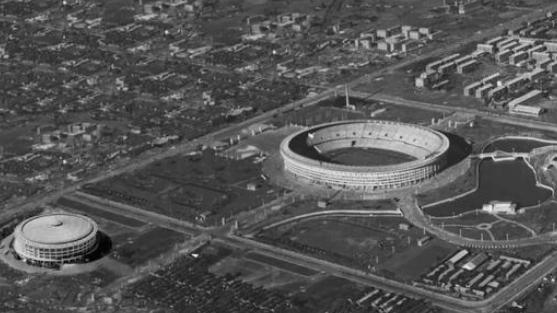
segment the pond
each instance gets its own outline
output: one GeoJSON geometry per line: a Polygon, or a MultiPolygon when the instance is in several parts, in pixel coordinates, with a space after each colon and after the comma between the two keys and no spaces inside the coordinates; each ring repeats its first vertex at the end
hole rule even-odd
{"type": "Polygon", "coordinates": [[[498,150],[508,152],[526,153],[536,148],[542,147],[554,144],[557,144],[557,142],[555,143],[548,142],[523,138],[503,138],[494,141],[490,143],[484,148],[483,152],[486,153],[493,152],[498,150]]]}
{"type": "Polygon", "coordinates": [[[537,186],[535,176],[533,171],[523,159],[500,161],[497,162],[490,159],[480,161],[478,172],[479,176],[478,186],[477,191],[451,201],[444,202],[430,207],[424,208],[424,212],[429,215],[437,217],[443,217],[456,215],[481,208],[483,204],[487,203],[493,200],[506,201],[511,201],[517,204],[519,208],[535,205],[548,199],[552,194],[549,189],[543,188],[537,186]]]}

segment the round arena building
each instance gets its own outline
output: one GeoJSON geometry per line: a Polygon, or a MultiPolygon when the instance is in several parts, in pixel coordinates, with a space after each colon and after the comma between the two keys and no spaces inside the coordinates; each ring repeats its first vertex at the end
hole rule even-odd
{"type": "Polygon", "coordinates": [[[23,260],[30,263],[42,264],[43,263],[73,263],[85,260],[87,256],[97,248],[98,244],[98,226],[93,220],[85,216],[75,214],[59,213],[32,217],[22,222],[15,228],[13,246],[14,252],[23,260]]]}
{"type": "Polygon", "coordinates": [[[447,163],[447,154],[449,147],[449,140],[444,134],[424,126],[387,121],[371,120],[355,120],[328,123],[319,125],[295,133],[282,140],[280,151],[286,173],[298,180],[313,184],[320,184],[336,189],[346,189],[370,192],[400,188],[421,182],[433,176],[444,168],[447,163]],[[382,162],[366,163],[366,159],[370,160],[386,152],[387,156],[382,158],[382,162]],[[366,153],[356,163],[353,156],[362,151],[366,153]],[[344,160],[338,157],[343,150],[344,160]],[[390,163],[393,159],[399,159],[400,162],[390,163]]]}

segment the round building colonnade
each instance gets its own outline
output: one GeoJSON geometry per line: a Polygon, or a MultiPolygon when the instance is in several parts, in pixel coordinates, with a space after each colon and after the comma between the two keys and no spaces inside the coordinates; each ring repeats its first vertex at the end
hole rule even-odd
{"type": "Polygon", "coordinates": [[[32,217],[22,222],[15,228],[14,232],[13,251],[24,261],[35,264],[50,263],[73,263],[84,261],[88,255],[95,251],[98,245],[98,226],[93,220],[85,216],[75,214],[59,213],[32,217]]]}

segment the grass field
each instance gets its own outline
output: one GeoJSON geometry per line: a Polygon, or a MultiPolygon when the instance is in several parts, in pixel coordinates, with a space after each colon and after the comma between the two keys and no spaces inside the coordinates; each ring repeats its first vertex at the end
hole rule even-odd
{"type": "Polygon", "coordinates": [[[392,217],[329,217],[306,220],[291,224],[280,226],[275,229],[269,229],[261,233],[256,237],[266,242],[311,255],[334,262],[375,272],[394,279],[409,281],[416,278],[426,270],[432,262],[444,257],[457,247],[435,240],[424,247],[417,247],[416,240],[424,236],[423,230],[415,228],[405,231],[399,229],[399,224],[405,222],[404,218],[392,217]],[[429,248],[433,245],[437,248],[429,248]]]}
{"type": "Polygon", "coordinates": [[[280,144],[284,138],[296,131],[301,130],[301,128],[293,126],[286,126],[273,130],[267,131],[255,136],[251,136],[246,138],[242,140],[242,145],[252,145],[256,147],[269,154],[277,154],[279,151],[280,144]]]}
{"type": "MultiPolygon", "coordinates": [[[[363,287],[345,279],[333,276],[328,276],[321,280],[320,280],[308,287],[304,293],[300,293],[294,297],[294,301],[304,301],[306,309],[305,312],[326,312],[336,305],[347,300],[344,299],[355,299],[357,295],[361,294],[363,287]]],[[[343,311],[338,309],[332,312],[341,312],[343,311]]]]}
{"type": "Polygon", "coordinates": [[[356,111],[348,110],[344,107],[345,101],[345,97],[338,97],[321,101],[317,106],[308,107],[286,113],[276,117],[272,120],[275,124],[280,125],[292,123],[302,125],[314,125],[334,121],[354,119],[363,119],[372,118],[377,119],[429,125],[432,118],[439,118],[443,116],[443,113],[423,109],[409,108],[390,103],[386,103],[355,98],[350,98],[350,104],[355,105],[356,111]]]}
{"type": "Polygon", "coordinates": [[[261,164],[255,164],[253,159],[233,160],[217,156],[212,152],[207,151],[201,155],[195,156],[182,156],[170,158],[154,163],[146,168],[130,174],[125,174],[96,184],[85,186],[84,191],[119,202],[125,203],[180,219],[205,225],[215,225],[220,224],[222,218],[228,218],[242,211],[246,211],[259,206],[276,198],[282,190],[271,185],[261,177],[261,164]],[[257,187],[255,191],[247,190],[247,183],[254,183],[257,187]]]}
{"type": "Polygon", "coordinates": [[[550,232],[557,230],[557,205],[554,201],[550,201],[542,204],[538,207],[536,207],[526,210],[525,213],[514,216],[508,217],[511,219],[527,226],[531,228],[540,234],[550,232]]]}
{"type": "Polygon", "coordinates": [[[250,253],[246,255],[247,259],[251,260],[270,265],[274,267],[304,276],[312,276],[318,273],[312,269],[288,262],[277,259],[264,255],[257,253],[250,253]]]}
{"type": "Polygon", "coordinates": [[[447,257],[457,251],[457,247],[451,245],[436,239],[424,247],[413,247],[403,252],[398,254],[382,264],[378,268],[379,272],[386,276],[392,276],[407,282],[417,280],[429,268],[433,265],[439,263],[447,257]]]}
{"type": "Polygon", "coordinates": [[[444,230],[457,234],[461,235],[463,237],[478,240],[490,240],[490,238],[489,233],[484,230],[477,229],[473,227],[448,226],[444,226],[444,230]]]}
{"type": "Polygon", "coordinates": [[[507,240],[507,237],[509,240],[516,239],[532,237],[532,234],[526,229],[515,224],[501,221],[492,225],[490,231],[494,236],[496,240],[507,240]]]}
{"type": "Polygon", "coordinates": [[[125,238],[128,240],[119,239],[114,247],[112,255],[114,259],[131,266],[135,266],[143,264],[149,260],[158,256],[174,247],[175,245],[188,239],[187,235],[163,228],[157,227],[143,233],[138,236],[125,238]]]}
{"type": "Polygon", "coordinates": [[[0,311],[5,312],[70,312],[59,309],[63,307],[81,307],[86,305],[87,298],[86,295],[106,286],[119,277],[111,271],[101,268],[89,273],[76,275],[64,276],[40,275],[30,275],[26,273],[17,271],[10,268],[2,262],[0,262],[0,277],[5,278],[0,280],[0,311]],[[48,308],[57,308],[51,310],[48,308]]]}
{"type": "Polygon", "coordinates": [[[65,198],[61,198],[57,200],[57,204],[70,209],[80,211],[87,215],[91,215],[94,217],[99,217],[109,221],[118,223],[122,225],[134,228],[141,227],[145,225],[146,223],[142,221],[99,209],[82,203],[65,198]]]}
{"type": "Polygon", "coordinates": [[[469,170],[464,174],[458,177],[450,183],[430,191],[416,195],[416,197],[420,205],[421,206],[433,203],[444,200],[450,197],[456,196],[469,191],[475,188],[477,184],[476,181],[476,163],[472,162],[469,170]]]}
{"type": "Polygon", "coordinates": [[[459,225],[474,226],[483,223],[492,223],[498,220],[492,215],[481,211],[477,211],[473,212],[470,212],[458,217],[440,218],[432,218],[431,221],[436,225],[447,225],[452,224],[459,225]]]}
{"type": "Polygon", "coordinates": [[[209,270],[213,273],[219,276],[228,275],[233,275],[245,282],[268,289],[274,289],[283,290],[289,293],[297,291],[301,288],[305,289],[310,282],[308,278],[267,264],[249,260],[241,255],[229,256],[212,265],[209,270]]]}
{"type": "Polygon", "coordinates": [[[328,161],[333,163],[362,166],[379,166],[396,164],[415,160],[415,158],[406,154],[388,150],[369,148],[345,148],[341,149],[337,149],[321,155],[328,161]]]}
{"type": "Polygon", "coordinates": [[[393,241],[389,233],[376,229],[368,228],[364,226],[356,225],[333,219],[317,219],[302,222],[290,231],[290,239],[307,245],[320,248],[329,251],[333,251],[347,257],[353,257],[356,251],[370,251],[376,248],[381,240],[393,241]]]}
{"type": "Polygon", "coordinates": [[[490,160],[482,160],[479,164],[478,172],[480,175],[478,181],[478,188],[473,192],[446,202],[436,204],[423,209],[426,214],[440,217],[455,215],[481,208],[483,204],[488,203],[493,200],[508,201],[515,203],[520,207],[528,207],[549,199],[552,195],[551,191],[541,187],[537,183],[536,177],[530,166],[524,160],[518,159],[517,160],[498,162],[490,160]]]}
{"type": "Polygon", "coordinates": [[[506,249],[504,252],[505,255],[512,256],[525,259],[536,261],[540,261],[544,257],[553,251],[555,251],[555,246],[552,244],[543,244],[539,245],[525,247],[512,249],[506,249]]]}

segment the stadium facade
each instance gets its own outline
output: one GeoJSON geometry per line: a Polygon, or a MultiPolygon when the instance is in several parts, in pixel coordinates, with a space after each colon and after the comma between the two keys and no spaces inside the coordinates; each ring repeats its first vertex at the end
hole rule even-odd
{"type": "Polygon", "coordinates": [[[424,126],[387,121],[371,120],[354,120],[322,124],[294,133],[283,140],[280,147],[280,151],[286,173],[300,181],[307,183],[323,185],[335,189],[346,189],[367,192],[382,191],[406,187],[423,181],[433,176],[443,169],[447,163],[447,153],[450,145],[449,140],[446,136],[439,132],[424,126]],[[346,164],[341,164],[323,161],[322,155],[342,148],[372,148],[393,151],[412,156],[414,160],[407,162],[389,165],[373,166],[362,166],[346,164]]]}

